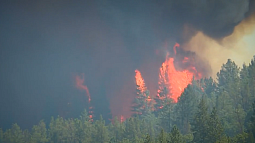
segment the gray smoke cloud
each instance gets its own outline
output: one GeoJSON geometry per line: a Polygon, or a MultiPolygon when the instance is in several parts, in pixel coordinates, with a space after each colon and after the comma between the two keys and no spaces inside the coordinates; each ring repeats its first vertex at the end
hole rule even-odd
{"type": "Polygon", "coordinates": [[[238,23],[253,13],[255,7],[254,0],[166,0],[159,1],[155,0],[140,1],[136,0],[129,0],[125,1],[117,0],[88,0],[84,1],[54,0],[35,1],[25,0],[14,0],[10,1],[0,1],[0,59],[0,90],[1,94],[0,107],[0,126],[9,126],[17,121],[22,127],[30,127],[41,119],[50,119],[50,116],[69,111],[71,117],[78,116],[86,104],[80,99],[87,98],[75,88],[71,78],[72,73],[85,73],[85,83],[89,88],[94,111],[96,115],[102,114],[106,119],[111,118],[108,112],[109,105],[113,115],[131,115],[124,113],[130,111],[130,104],[133,98],[134,82],[134,70],[139,69],[150,89],[157,88],[158,70],[164,60],[165,55],[157,55],[155,51],[162,48],[166,41],[170,39],[174,43],[168,43],[171,48],[175,42],[185,43],[199,30],[211,37],[219,39],[230,34],[238,23]],[[186,24],[194,29],[184,35],[186,24]],[[70,104],[73,109],[66,109],[70,104]]]}
{"type": "Polygon", "coordinates": [[[156,1],[152,0],[144,2],[130,0],[132,1],[108,1],[100,2],[99,5],[102,14],[116,26],[115,28],[121,29],[123,33],[127,34],[128,32],[135,39],[143,37],[146,32],[148,27],[152,25],[159,31],[160,35],[159,36],[163,39],[171,37],[172,38],[176,38],[182,42],[189,40],[189,38],[197,32],[190,31],[189,36],[182,35],[184,25],[188,25],[198,31],[203,31],[203,33],[211,37],[216,39],[220,39],[229,35],[233,32],[235,26],[239,24],[243,19],[250,16],[254,11],[255,7],[254,0],[184,0],[180,0],[156,1]]]}

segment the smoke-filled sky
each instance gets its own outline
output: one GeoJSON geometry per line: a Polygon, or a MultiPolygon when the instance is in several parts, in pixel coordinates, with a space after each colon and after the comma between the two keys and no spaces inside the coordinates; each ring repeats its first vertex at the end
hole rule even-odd
{"type": "MultiPolygon", "coordinates": [[[[114,0],[104,0],[76,2],[66,0],[24,1],[7,0],[0,2],[0,100],[0,127],[9,128],[11,124],[17,122],[22,128],[28,128],[35,124],[42,118],[49,122],[50,116],[77,117],[83,109],[92,106],[96,118],[101,113],[106,119],[118,115],[130,115],[130,103],[134,96],[135,87],[134,82],[135,68],[140,70],[149,89],[157,89],[158,70],[166,55],[165,44],[170,50],[176,41],[185,46],[185,50],[196,52],[198,56],[202,57],[210,51],[203,50],[189,46],[192,42],[199,43],[195,40],[199,33],[224,47],[224,38],[232,35],[236,26],[244,20],[254,17],[255,0],[203,0],[199,1],[195,0],[166,0],[160,1],[152,0],[144,2],[137,0],[122,1],[114,0]],[[75,87],[75,76],[85,74],[85,82],[91,94],[91,102],[89,106],[86,94],[75,87]]],[[[206,75],[210,75],[214,69],[213,60],[206,59],[204,63],[210,63],[206,67],[206,75]]],[[[200,44],[202,49],[207,49],[206,44],[200,44]]],[[[244,31],[240,36],[246,35],[244,31]]],[[[254,19],[250,22],[254,25],[254,19]]]]}

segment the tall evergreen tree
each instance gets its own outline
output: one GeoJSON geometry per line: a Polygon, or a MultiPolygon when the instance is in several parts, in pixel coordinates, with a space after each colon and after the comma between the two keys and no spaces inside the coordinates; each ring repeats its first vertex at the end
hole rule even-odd
{"type": "Polygon", "coordinates": [[[154,106],[156,115],[158,115],[158,114],[162,109],[165,104],[164,102],[165,102],[168,97],[169,93],[169,89],[168,91],[167,87],[163,87],[159,89],[158,93],[155,97],[154,99],[155,103],[155,104],[154,106]]]}
{"type": "Polygon", "coordinates": [[[222,124],[221,126],[221,122],[218,117],[217,113],[217,109],[215,108],[214,107],[210,115],[208,122],[208,136],[209,140],[208,140],[209,142],[207,143],[215,143],[216,141],[220,141],[221,139],[224,135],[224,130],[222,124]]]}
{"type": "Polygon", "coordinates": [[[182,136],[178,129],[176,125],[174,125],[172,131],[171,129],[170,138],[170,142],[173,143],[184,143],[182,136]]]}
{"type": "Polygon", "coordinates": [[[31,134],[31,143],[44,143],[48,142],[47,132],[46,125],[43,120],[41,120],[38,125],[33,126],[31,134]]]}
{"type": "Polygon", "coordinates": [[[208,130],[209,129],[208,122],[209,119],[207,111],[209,111],[208,110],[205,99],[203,97],[198,106],[198,110],[196,114],[195,115],[194,120],[192,126],[193,135],[194,137],[193,142],[198,143],[205,143],[209,141],[208,130]]]}
{"type": "Polygon", "coordinates": [[[190,131],[190,123],[193,119],[195,113],[197,109],[197,107],[199,103],[199,98],[195,91],[193,87],[195,85],[188,85],[187,88],[185,88],[183,93],[181,95],[178,100],[178,102],[175,108],[176,117],[176,122],[179,127],[179,128],[183,134],[188,134],[190,131]]]}
{"type": "Polygon", "coordinates": [[[103,116],[100,116],[100,120],[95,121],[95,132],[93,134],[93,142],[102,143],[107,143],[109,140],[109,133],[107,127],[105,126],[105,122],[102,117],[103,116]]]}
{"type": "Polygon", "coordinates": [[[169,98],[171,99],[165,98],[167,99],[163,99],[165,100],[164,103],[163,107],[159,114],[159,118],[158,116],[159,120],[160,126],[163,127],[166,132],[170,132],[172,128],[172,125],[174,121],[174,115],[173,117],[174,110],[174,106],[173,99],[169,98]]]}
{"type": "Polygon", "coordinates": [[[24,136],[21,129],[20,128],[17,124],[13,124],[11,129],[8,129],[4,134],[3,140],[5,140],[2,142],[7,143],[24,143],[24,136]]]}
{"type": "Polygon", "coordinates": [[[158,143],[167,143],[167,136],[163,129],[161,129],[158,139],[158,143]]]}

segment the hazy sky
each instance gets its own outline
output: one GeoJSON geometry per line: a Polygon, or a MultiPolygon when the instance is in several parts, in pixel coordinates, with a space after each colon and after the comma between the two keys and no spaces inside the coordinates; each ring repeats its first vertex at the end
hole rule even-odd
{"type": "MultiPolygon", "coordinates": [[[[139,69],[142,73],[151,90],[157,88],[158,69],[164,60],[166,52],[164,46],[167,40],[169,50],[177,42],[185,42],[195,35],[194,31],[186,31],[185,24],[191,25],[195,28],[216,39],[231,34],[236,24],[240,22],[253,7],[254,0],[235,0],[222,2],[221,0],[210,1],[182,0],[178,1],[170,0],[158,1],[152,0],[145,3],[135,0],[126,1],[110,0],[90,0],[73,2],[68,0],[50,1],[8,0],[0,2],[0,123],[0,127],[9,128],[12,123],[17,123],[23,128],[29,128],[43,119],[49,121],[50,117],[60,115],[64,117],[77,117],[83,109],[92,106],[97,118],[101,113],[105,119],[111,118],[111,114],[115,115],[130,115],[130,104],[134,96],[135,86],[134,81],[135,69],[139,69]],[[85,83],[88,87],[91,95],[91,105],[88,104],[86,93],[75,88],[74,76],[83,73],[85,75],[85,83]]],[[[254,40],[250,39],[252,43],[254,46],[254,40]]]]}

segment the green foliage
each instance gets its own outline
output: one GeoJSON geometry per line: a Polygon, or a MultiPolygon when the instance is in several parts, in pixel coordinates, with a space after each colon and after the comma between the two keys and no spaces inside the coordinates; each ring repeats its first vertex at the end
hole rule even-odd
{"type": "Polygon", "coordinates": [[[161,127],[163,127],[166,132],[170,132],[172,127],[172,124],[174,120],[174,104],[172,99],[169,99],[165,98],[164,101],[165,99],[162,110],[160,110],[158,118],[159,118],[159,123],[161,127]]]}
{"type": "Polygon", "coordinates": [[[163,131],[165,130],[161,129],[158,139],[158,143],[167,143],[167,134],[163,131]]]}
{"type": "Polygon", "coordinates": [[[31,134],[31,138],[30,142],[33,143],[44,143],[48,142],[47,133],[46,125],[45,124],[43,120],[41,120],[38,125],[33,126],[31,134]]]}
{"type": "Polygon", "coordinates": [[[208,130],[209,132],[209,127],[208,123],[209,119],[208,114],[208,109],[204,98],[203,97],[198,106],[198,110],[196,114],[195,115],[194,120],[192,124],[192,129],[194,138],[193,141],[197,143],[202,143],[207,142],[209,141],[208,130]]]}
{"type": "Polygon", "coordinates": [[[8,143],[24,143],[24,136],[21,129],[20,128],[17,124],[13,124],[11,129],[8,129],[4,134],[3,138],[3,142],[8,143]]]}
{"type": "Polygon", "coordinates": [[[13,124],[11,128],[4,131],[0,128],[0,143],[93,143],[160,143],[182,143],[186,142],[203,143],[246,143],[255,142],[255,56],[249,65],[243,65],[241,70],[233,61],[229,60],[221,68],[217,75],[217,82],[210,78],[203,78],[198,81],[193,79],[191,84],[186,87],[176,103],[167,97],[169,93],[164,82],[160,82],[160,89],[153,101],[149,101],[148,96],[153,97],[148,90],[141,92],[137,86],[137,92],[133,103],[132,110],[135,114],[121,123],[116,117],[111,124],[106,125],[102,115],[99,120],[92,121],[85,109],[79,118],[71,119],[65,119],[59,116],[55,118],[52,117],[51,121],[47,127],[43,120],[29,130],[21,130],[17,124],[13,124]]]}
{"type": "Polygon", "coordinates": [[[184,143],[183,138],[177,127],[178,126],[173,126],[173,129],[171,130],[170,137],[170,142],[173,143],[184,143]]]}
{"type": "Polygon", "coordinates": [[[222,125],[218,117],[217,113],[217,109],[215,108],[214,107],[210,115],[208,122],[208,136],[209,142],[214,143],[217,141],[219,141],[223,138],[224,134],[224,130],[222,125]]]}
{"type": "Polygon", "coordinates": [[[174,111],[176,114],[176,119],[177,125],[178,125],[180,129],[183,134],[187,134],[190,133],[190,123],[193,119],[195,113],[197,109],[197,106],[199,102],[199,98],[195,89],[196,89],[195,85],[188,85],[187,87],[179,98],[176,106],[174,111]]]}

